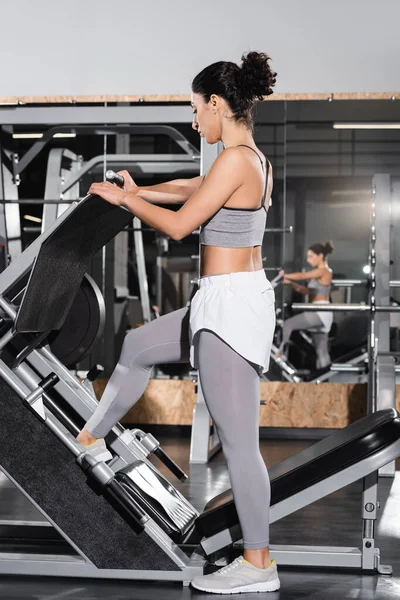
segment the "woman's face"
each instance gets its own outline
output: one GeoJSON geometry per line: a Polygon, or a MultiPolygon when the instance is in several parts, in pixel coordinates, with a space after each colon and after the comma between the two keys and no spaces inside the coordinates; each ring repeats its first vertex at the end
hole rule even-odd
{"type": "Polygon", "coordinates": [[[191,98],[191,103],[193,110],[193,119],[192,126],[209,144],[213,144],[217,142],[221,139],[221,123],[219,115],[219,110],[220,99],[215,95],[211,96],[210,101],[206,103],[203,96],[199,94],[192,93],[191,98]]]}
{"type": "Polygon", "coordinates": [[[307,255],[307,262],[310,266],[314,268],[318,266],[320,264],[323,259],[323,255],[314,253],[312,250],[308,250],[307,255]]]}

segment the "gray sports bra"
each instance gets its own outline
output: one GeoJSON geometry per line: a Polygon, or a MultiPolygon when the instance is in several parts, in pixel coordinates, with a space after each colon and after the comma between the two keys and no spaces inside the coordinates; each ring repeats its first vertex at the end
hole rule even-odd
{"type": "MultiPolygon", "coordinates": [[[[262,246],[263,238],[266,225],[267,209],[265,206],[265,201],[267,189],[269,164],[266,160],[266,175],[264,192],[261,206],[256,209],[243,209],[239,208],[223,207],[202,225],[200,233],[200,244],[205,245],[232,248],[236,248],[262,246]]],[[[249,146],[241,145],[251,149],[258,157],[264,170],[263,161],[257,152],[249,146]]]]}
{"type": "Polygon", "coordinates": [[[319,283],[316,279],[311,279],[308,284],[308,288],[312,290],[312,295],[314,296],[321,295],[329,297],[330,292],[331,288],[331,285],[323,285],[319,283]]]}

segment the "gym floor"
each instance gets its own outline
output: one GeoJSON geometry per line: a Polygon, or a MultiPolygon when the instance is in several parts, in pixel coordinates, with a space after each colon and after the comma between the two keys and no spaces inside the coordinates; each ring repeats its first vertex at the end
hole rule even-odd
{"type": "MultiPolygon", "coordinates": [[[[400,463],[394,479],[381,478],[379,485],[380,516],[377,534],[377,546],[381,549],[381,563],[393,566],[393,577],[333,571],[280,568],[281,591],[268,594],[269,600],[341,600],[345,599],[378,600],[397,600],[400,596],[400,463]]],[[[359,482],[326,498],[271,526],[271,544],[359,546],[361,538],[361,483],[359,482]]],[[[0,598],[26,600],[98,600],[107,598],[114,600],[135,600],[209,598],[213,596],[173,583],[154,583],[58,579],[18,578],[5,577],[0,580],[0,598]]],[[[160,439],[164,448],[171,456],[189,475],[187,483],[176,485],[200,511],[209,499],[229,487],[229,480],[224,458],[221,452],[206,465],[189,466],[189,439],[180,437],[160,439]]],[[[261,451],[268,467],[297,453],[311,443],[307,441],[271,440],[261,440],[261,451]]],[[[25,501],[10,484],[1,480],[0,519],[21,516],[21,502],[25,501]]],[[[240,599],[259,598],[260,594],[243,594],[240,599]]],[[[161,465],[160,470],[168,477],[168,473],[161,465]]]]}

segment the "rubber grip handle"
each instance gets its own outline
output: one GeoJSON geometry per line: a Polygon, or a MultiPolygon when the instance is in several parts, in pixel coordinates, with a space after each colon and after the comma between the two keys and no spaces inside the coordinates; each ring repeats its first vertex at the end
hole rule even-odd
{"type": "Polygon", "coordinates": [[[90,368],[90,369],[87,374],[87,380],[91,382],[95,381],[96,378],[104,372],[104,367],[98,364],[97,364],[90,368]]]}
{"type": "Polygon", "coordinates": [[[114,183],[118,186],[122,188],[123,188],[124,184],[124,179],[123,177],[112,170],[107,170],[106,173],[106,180],[112,183],[114,183]]]}

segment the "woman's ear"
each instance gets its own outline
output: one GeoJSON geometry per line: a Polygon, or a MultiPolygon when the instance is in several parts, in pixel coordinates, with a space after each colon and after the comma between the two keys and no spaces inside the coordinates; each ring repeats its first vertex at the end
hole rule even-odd
{"type": "Polygon", "coordinates": [[[212,94],[210,98],[210,103],[213,110],[215,111],[218,109],[219,103],[219,99],[217,95],[216,94],[212,94]]]}

